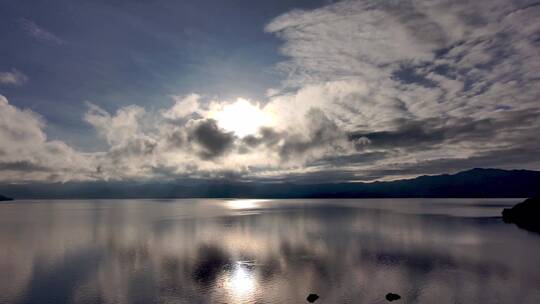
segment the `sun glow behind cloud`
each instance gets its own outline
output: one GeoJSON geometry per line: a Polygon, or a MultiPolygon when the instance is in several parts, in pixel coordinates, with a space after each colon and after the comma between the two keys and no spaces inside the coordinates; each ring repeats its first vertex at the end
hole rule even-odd
{"type": "Polygon", "coordinates": [[[271,125],[273,121],[271,115],[265,113],[258,103],[254,104],[245,99],[239,98],[233,103],[222,106],[215,110],[213,110],[209,113],[209,117],[216,120],[219,126],[225,130],[233,132],[238,136],[242,137],[248,135],[256,133],[261,127],[271,125]]]}
{"type": "MultiPolygon", "coordinates": [[[[407,1],[359,0],[335,2],[316,9],[289,11],[269,21],[264,31],[281,39],[284,59],[275,68],[284,78],[260,103],[244,99],[222,100],[217,97],[231,95],[205,86],[206,77],[199,79],[202,85],[195,93],[173,86],[160,94],[174,93],[171,105],[161,108],[148,104],[131,103],[127,95],[120,108],[101,97],[98,81],[96,95],[80,89],[80,100],[93,100],[84,115],[84,126],[71,130],[45,112],[43,116],[30,110],[44,108],[30,102],[27,109],[16,104],[20,98],[14,95],[13,104],[0,94],[0,181],[9,182],[157,179],[162,180],[205,179],[236,179],[244,181],[361,181],[384,180],[468,169],[472,167],[540,168],[539,143],[534,140],[540,126],[538,83],[540,67],[538,38],[540,6],[531,1],[480,0],[476,1],[407,1]],[[92,137],[79,148],[61,140],[61,134],[48,135],[47,130],[62,130],[78,141],[85,136],[97,136],[105,146],[95,145],[92,137]],[[53,119],[47,128],[48,117],[53,119]]],[[[27,82],[37,83],[32,70],[7,64],[10,70],[0,70],[0,84],[22,92],[27,82]]],[[[20,23],[26,34],[51,46],[64,44],[62,39],[29,20],[20,23]]],[[[160,59],[160,55],[149,48],[148,58],[160,59]]],[[[65,111],[66,121],[73,121],[75,112],[65,111]]],[[[117,83],[138,83],[126,78],[117,83]]]]}

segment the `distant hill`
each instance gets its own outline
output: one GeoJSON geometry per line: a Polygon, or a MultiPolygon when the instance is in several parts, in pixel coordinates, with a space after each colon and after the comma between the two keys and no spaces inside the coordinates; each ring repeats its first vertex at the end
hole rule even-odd
{"type": "Polygon", "coordinates": [[[264,183],[216,182],[146,182],[76,182],[52,184],[0,185],[0,192],[19,198],[180,198],[194,198],[198,197],[221,198],[341,198],[428,197],[530,197],[540,195],[540,171],[488,169],[474,169],[452,174],[448,174],[429,176],[420,176],[416,178],[384,182],[360,183],[293,184],[289,183],[274,184],[264,183]]]}
{"type": "Polygon", "coordinates": [[[13,200],[12,198],[1,195],[0,196],[0,201],[9,201],[13,200]]]}

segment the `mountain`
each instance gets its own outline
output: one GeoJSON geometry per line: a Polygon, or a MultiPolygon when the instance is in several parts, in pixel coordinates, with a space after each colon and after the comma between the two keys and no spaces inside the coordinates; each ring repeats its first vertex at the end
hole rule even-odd
{"type": "Polygon", "coordinates": [[[202,197],[215,198],[374,198],[394,197],[396,198],[413,197],[530,197],[540,195],[540,171],[518,170],[484,169],[479,168],[452,174],[448,174],[429,176],[420,176],[416,178],[382,182],[360,183],[332,183],[310,184],[272,183],[212,182],[120,182],[75,182],[48,184],[43,183],[34,184],[0,185],[0,192],[19,198],[177,198],[198,198],[202,197]]]}
{"type": "Polygon", "coordinates": [[[0,201],[9,201],[13,200],[12,198],[1,195],[0,196],[0,201]]]}

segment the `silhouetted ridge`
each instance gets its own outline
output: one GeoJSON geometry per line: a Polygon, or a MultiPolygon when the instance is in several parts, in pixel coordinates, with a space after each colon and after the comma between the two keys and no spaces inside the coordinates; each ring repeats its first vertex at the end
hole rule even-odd
{"type": "Polygon", "coordinates": [[[0,185],[0,192],[20,198],[163,198],[396,198],[419,197],[433,198],[440,197],[458,198],[477,197],[535,197],[540,195],[540,171],[516,170],[486,169],[477,168],[453,174],[447,174],[430,176],[424,175],[416,178],[384,182],[358,183],[328,183],[306,184],[251,182],[183,180],[184,181],[164,182],[114,181],[110,182],[74,182],[50,184],[44,183],[20,185],[0,185]]]}
{"type": "Polygon", "coordinates": [[[516,205],[509,209],[505,208],[502,212],[504,222],[509,223],[515,223],[519,227],[528,230],[540,233],[540,197],[530,198],[516,205]]]}
{"type": "Polygon", "coordinates": [[[14,199],[12,198],[1,195],[0,196],[0,201],[11,201],[14,199]]]}

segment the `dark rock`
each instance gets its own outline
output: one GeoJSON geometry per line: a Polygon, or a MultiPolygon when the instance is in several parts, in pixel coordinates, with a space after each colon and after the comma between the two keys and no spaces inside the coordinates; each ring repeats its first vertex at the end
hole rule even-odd
{"type": "Polygon", "coordinates": [[[0,201],[11,201],[14,199],[12,198],[1,195],[0,196],[0,201]]]}
{"type": "Polygon", "coordinates": [[[312,303],[316,301],[319,297],[317,294],[313,294],[313,292],[311,295],[310,293],[306,299],[309,303],[312,303]]]}
{"type": "Polygon", "coordinates": [[[502,211],[503,221],[506,223],[514,223],[519,227],[527,230],[540,233],[540,197],[534,198],[529,198],[522,202],[517,204],[510,209],[506,208],[502,211]]]}
{"type": "Polygon", "coordinates": [[[392,302],[390,301],[395,301],[401,299],[401,296],[397,294],[392,293],[388,293],[385,297],[387,301],[392,302]]]}

